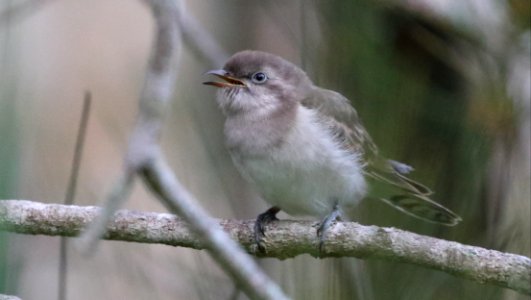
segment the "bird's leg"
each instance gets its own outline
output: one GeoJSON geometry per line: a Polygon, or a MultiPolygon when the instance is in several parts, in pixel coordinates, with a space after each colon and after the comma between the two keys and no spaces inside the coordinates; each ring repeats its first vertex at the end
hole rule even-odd
{"type": "Polygon", "coordinates": [[[262,244],[262,240],[265,236],[265,226],[272,221],[277,221],[276,214],[280,211],[280,207],[273,206],[263,213],[259,214],[257,218],[254,227],[254,238],[259,250],[264,253],[265,249],[262,244]]]}
{"type": "Polygon", "coordinates": [[[339,208],[337,203],[336,203],[331,213],[324,218],[321,222],[317,230],[317,235],[319,239],[319,253],[321,253],[326,237],[326,233],[332,224],[332,223],[336,221],[336,220],[341,221],[341,211],[339,208]]]}

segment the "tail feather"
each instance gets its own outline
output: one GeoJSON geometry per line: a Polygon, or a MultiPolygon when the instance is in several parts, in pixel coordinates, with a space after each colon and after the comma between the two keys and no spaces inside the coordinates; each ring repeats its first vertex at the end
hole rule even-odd
{"type": "Polygon", "coordinates": [[[422,220],[433,223],[436,223],[448,226],[455,226],[462,220],[459,216],[450,210],[426,197],[419,195],[409,194],[411,195],[397,195],[386,198],[379,198],[379,199],[404,213],[422,220]]]}
{"type": "Polygon", "coordinates": [[[389,184],[410,193],[428,196],[434,193],[432,190],[424,185],[409,178],[399,173],[392,172],[385,172],[374,170],[367,172],[367,174],[375,179],[389,184]]]}
{"type": "Polygon", "coordinates": [[[433,194],[432,190],[420,183],[405,176],[414,169],[406,164],[394,161],[381,159],[380,163],[373,164],[366,169],[366,174],[374,179],[378,182],[384,183],[389,187],[393,187],[383,195],[375,197],[395,208],[409,215],[428,222],[451,226],[457,225],[462,220],[459,216],[450,210],[430,199],[429,196],[433,194]]]}

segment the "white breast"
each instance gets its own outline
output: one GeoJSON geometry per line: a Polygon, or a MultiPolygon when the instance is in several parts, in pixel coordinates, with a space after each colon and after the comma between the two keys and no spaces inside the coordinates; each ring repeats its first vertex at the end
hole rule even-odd
{"type": "Polygon", "coordinates": [[[325,126],[317,120],[316,112],[301,106],[297,110],[297,118],[295,124],[286,135],[283,144],[264,155],[255,156],[251,155],[245,156],[233,153],[233,158],[241,173],[251,181],[261,193],[264,199],[271,204],[279,207],[290,215],[312,215],[321,217],[330,213],[336,203],[340,205],[354,205],[366,194],[366,186],[358,156],[342,149],[325,126]]]}

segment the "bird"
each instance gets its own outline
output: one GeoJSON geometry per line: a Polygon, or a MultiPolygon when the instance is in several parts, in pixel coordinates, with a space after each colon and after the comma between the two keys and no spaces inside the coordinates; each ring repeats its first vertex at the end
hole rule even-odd
{"type": "Polygon", "coordinates": [[[254,238],[260,249],[264,250],[263,240],[267,223],[277,220],[276,214],[281,210],[292,216],[303,215],[321,218],[317,231],[320,252],[326,240],[326,233],[333,223],[344,218],[344,211],[354,209],[361,200],[368,196],[368,179],[385,184],[391,192],[376,198],[407,214],[425,221],[450,226],[458,224],[461,220],[458,215],[430,198],[433,193],[428,187],[408,177],[413,170],[412,166],[381,156],[378,148],[361,122],[357,112],[349,100],[338,92],[316,86],[305,72],[296,65],[276,55],[256,50],[245,50],[232,55],[221,69],[212,70],[205,73],[222,80],[207,81],[202,83],[217,88],[216,100],[225,118],[224,128],[225,144],[236,167],[241,174],[272,207],[257,216],[254,228],[254,238]]]}

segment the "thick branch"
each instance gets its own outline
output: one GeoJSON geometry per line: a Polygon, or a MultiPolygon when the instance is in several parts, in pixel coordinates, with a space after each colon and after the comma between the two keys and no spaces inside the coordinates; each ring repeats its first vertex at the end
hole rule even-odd
{"type": "MultiPolygon", "coordinates": [[[[343,222],[337,224],[330,229],[328,239],[321,257],[355,257],[365,259],[372,258],[397,261],[418,265],[442,271],[478,282],[509,288],[527,294],[531,294],[531,261],[528,257],[471,246],[420,235],[392,228],[384,228],[373,226],[363,226],[356,223],[343,222]]],[[[2,200],[0,204],[0,230],[26,234],[36,234],[70,236],[75,236],[98,215],[99,208],[49,204],[20,200],[2,200]]],[[[199,249],[205,249],[206,244],[190,231],[186,223],[172,214],[140,212],[119,210],[108,225],[105,239],[149,243],[155,243],[199,249]]],[[[315,223],[310,221],[281,221],[273,223],[268,227],[265,245],[267,250],[266,254],[258,254],[253,243],[253,221],[222,220],[218,221],[226,232],[249,252],[260,256],[275,257],[281,259],[290,258],[302,254],[319,255],[318,250],[315,223]]]]}

